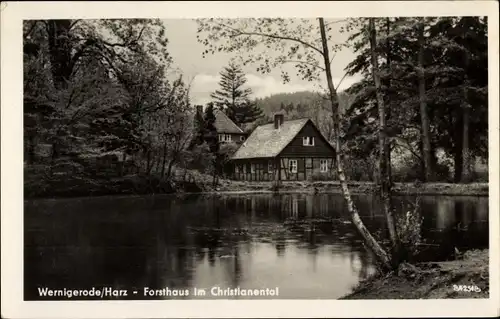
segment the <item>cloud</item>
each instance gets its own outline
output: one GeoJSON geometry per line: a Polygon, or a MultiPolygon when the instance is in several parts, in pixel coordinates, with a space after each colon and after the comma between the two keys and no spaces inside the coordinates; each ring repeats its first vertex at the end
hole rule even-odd
{"type": "MultiPolygon", "coordinates": [[[[283,83],[280,78],[272,77],[274,76],[262,76],[254,74],[247,74],[247,82],[245,86],[253,90],[252,98],[261,98],[280,93],[290,93],[302,91],[322,91],[327,87],[326,83],[322,83],[302,81],[292,81],[289,83],[283,83]]],[[[198,74],[195,77],[192,83],[191,92],[191,97],[194,104],[205,104],[211,101],[210,94],[219,88],[220,75],[198,74]]],[[[340,91],[345,89],[360,79],[357,77],[345,77],[339,88],[340,91]]],[[[333,81],[335,86],[337,86],[341,78],[334,78],[333,81]]]]}

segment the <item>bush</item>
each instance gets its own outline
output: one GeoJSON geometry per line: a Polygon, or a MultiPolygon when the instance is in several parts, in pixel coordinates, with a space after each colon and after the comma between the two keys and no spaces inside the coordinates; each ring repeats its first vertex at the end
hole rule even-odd
{"type": "Polygon", "coordinates": [[[314,173],[308,176],[308,180],[311,181],[331,181],[337,179],[334,177],[336,177],[334,173],[332,172],[323,173],[319,172],[314,172],[314,173]]]}
{"type": "Polygon", "coordinates": [[[443,163],[437,163],[434,168],[435,172],[435,181],[444,182],[453,182],[453,179],[451,175],[451,171],[449,166],[447,164],[443,163]]]}
{"type": "Polygon", "coordinates": [[[392,168],[391,172],[392,176],[392,180],[395,182],[413,182],[421,179],[422,175],[422,170],[421,163],[417,160],[413,159],[409,159],[406,163],[392,168]]]}
{"type": "Polygon", "coordinates": [[[376,161],[370,156],[362,159],[358,158],[347,158],[344,162],[344,171],[347,179],[354,181],[374,181],[374,173],[376,170],[376,161]]]}
{"type": "Polygon", "coordinates": [[[395,216],[397,232],[398,232],[401,243],[405,250],[406,254],[405,259],[410,260],[417,256],[420,251],[420,244],[422,243],[421,230],[422,232],[423,217],[420,210],[420,198],[417,198],[416,202],[405,209],[403,209],[403,213],[397,214],[395,216]]]}

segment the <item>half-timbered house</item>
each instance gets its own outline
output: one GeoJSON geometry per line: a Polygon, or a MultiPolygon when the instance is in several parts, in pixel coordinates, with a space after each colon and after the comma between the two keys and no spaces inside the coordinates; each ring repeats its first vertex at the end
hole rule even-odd
{"type": "MultiPolygon", "coordinates": [[[[214,112],[215,119],[214,126],[216,130],[218,135],[218,139],[221,144],[226,143],[232,143],[241,144],[246,139],[247,135],[244,131],[229,118],[223,111],[216,109],[214,112]]],[[[197,106],[197,112],[202,115],[203,111],[202,106],[197,106]]]]}
{"type": "Polygon", "coordinates": [[[286,121],[283,114],[275,114],[273,123],[259,126],[255,129],[235,153],[232,158],[232,178],[238,180],[258,181],[273,180],[305,180],[316,177],[332,177],[335,154],[334,148],[326,139],[312,121],[308,118],[286,121]]]}

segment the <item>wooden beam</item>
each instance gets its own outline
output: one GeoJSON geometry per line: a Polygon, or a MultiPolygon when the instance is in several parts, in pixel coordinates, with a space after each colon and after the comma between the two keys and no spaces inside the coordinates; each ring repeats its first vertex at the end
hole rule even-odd
{"type": "Polygon", "coordinates": [[[304,174],[304,180],[307,180],[307,171],[306,158],[303,158],[304,174]]]}
{"type": "Polygon", "coordinates": [[[281,173],[282,173],[281,170],[281,158],[279,157],[277,157],[278,163],[278,179],[280,182],[282,178],[281,173]]]}

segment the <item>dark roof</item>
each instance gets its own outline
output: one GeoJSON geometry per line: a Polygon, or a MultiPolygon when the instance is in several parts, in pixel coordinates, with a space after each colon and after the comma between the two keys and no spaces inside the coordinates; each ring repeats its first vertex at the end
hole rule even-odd
{"type": "Polygon", "coordinates": [[[215,121],[214,125],[218,133],[239,134],[240,134],[244,133],[242,129],[237,126],[225,113],[219,110],[215,110],[215,121]]]}
{"type": "Polygon", "coordinates": [[[296,136],[309,120],[307,117],[303,119],[300,119],[283,122],[279,129],[275,129],[273,123],[262,125],[257,127],[240,147],[233,156],[232,159],[264,158],[276,157],[296,136]]]}

